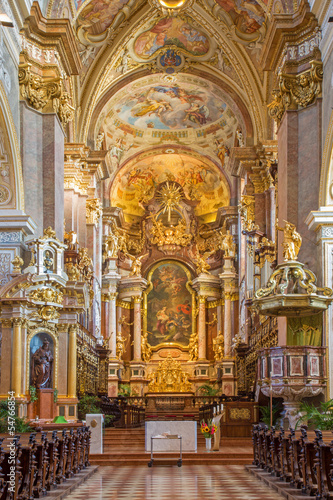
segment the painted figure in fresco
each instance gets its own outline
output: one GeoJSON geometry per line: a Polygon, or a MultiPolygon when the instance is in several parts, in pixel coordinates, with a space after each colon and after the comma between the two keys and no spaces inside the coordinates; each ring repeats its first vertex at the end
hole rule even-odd
{"type": "MultiPolygon", "coordinates": [[[[238,30],[244,33],[252,34],[261,28],[265,20],[265,14],[264,10],[256,0],[216,0],[219,5],[229,14],[238,30]]],[[[267,0],[263,2],[267,4],[267,0]]]]}
{"type": "Polygon", "coordinates": [[[128,0],[114,0],[111,2],[108,0],[93,0],[80,12],[78,19],[81,24],[88,27],[93,25],[96,33],[96,29],[100,34],[107,29],[111,24],[114,18],[121,8],[128,3],[128,0]]]}
{"type": "Polygon", "coordinates": [[[137,37],[134,47],[136,54],[142,57],[148,57],[153,55],[158,50],[166,45],[172,44],[184,49],[193,54],[197,55],[206,54],[209,49],[209,43],[206,37],[201,33],[179,18],[168,17],[158,21],[157,24],[147,31],[137,37]]]}
{"type": "Polygon", "coordinates": [[[161,310],[157,312],[156,316],[157,320],[157,329],[160,333],[161,335],[165,335],[166,331],[166,324],[169,319],[169,317],[166,313],[166,306],[164,306],[161,310]]]}
{"type": "Polygon", "coordinates": [[[49,341],[45,338],[41,347],[40,346],[32,356],[31,361],[31,375],[32,385],[37,388],[52,388],[52,379],[53,357],[52,353],[49,347],[49,341]]]}
{"type": "Polygon", "coordinates": [[[226,158],[230,156],[230,149],[225,144],[223,140],[220,140],[216,139],[215,142],[217,149],[216,153],[220,160],[222,168],[224,167],[226,158]]]}
{"type": "Polygon", "coordinates": [[[201,126],[206,124],[207,122],[212,120],[209,117],[209,110],[207,106],[201,106],[197,103],[193,103],[189,109],[185,111],[186,115],[186,119],[197,124],[201,126]]]}

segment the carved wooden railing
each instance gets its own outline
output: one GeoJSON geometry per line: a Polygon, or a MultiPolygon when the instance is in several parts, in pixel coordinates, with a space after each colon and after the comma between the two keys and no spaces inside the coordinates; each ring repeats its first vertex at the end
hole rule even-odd
{"type": "Polygon", "coordinates": [[[0,500],[23,500],[42,497],[72,476],[89,466],[90,431],[88,427],[83,427],[68,431],[64,429],[61,434],[55,431],[17,435],[13,438],[0,437],[0,500]]]}
{"type": "Polygon", "coordinates": [[[298,430],[290,429],[289,431],[270,429],[264,425],[254,425],[252,435],[253,441],[254,459],[253,464],[260,468],[265,470],[287,482],[296,489],[300,490],[303,494],[312,496],[319,500],[333,498],[333,431],[308,431],[307,427],[303,426],[298,430]]]}

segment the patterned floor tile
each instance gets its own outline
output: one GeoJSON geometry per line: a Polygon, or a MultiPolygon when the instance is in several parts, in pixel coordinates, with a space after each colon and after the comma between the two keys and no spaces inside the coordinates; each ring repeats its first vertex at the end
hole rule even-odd
{"type": "Polygon", "coordinates": [[[246,472],[242,466],[196,466],[170,467],[156,466],[151,469],[132,467],[101,467],[97,473],[70,495],[65,500],[196,500],[282,500],[281,496],[266,487],[246,472]]]}

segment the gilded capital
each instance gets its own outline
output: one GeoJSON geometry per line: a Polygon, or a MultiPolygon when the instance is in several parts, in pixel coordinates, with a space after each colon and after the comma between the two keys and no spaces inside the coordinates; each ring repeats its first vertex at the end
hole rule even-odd
{"type": "Polygon", "coordinates": [[[1,319],[2,327],[5,328],[11,328],[12,326],[12,319],[8,318],[3,318],[1,319]]]}
{"type": "Polygon", "coordinates": [[[274,100],[268,105],[270,115],[274,118],[278,124],[281,120],[283,115],[286,110],[298,109],[299,107],[303,108],[313,103],[317,97],[321,97],[323,76],[323,66],[321,61],[311,61],[311,68],[297,75],[291,75],[280,72],[278,82],[279,88],[272,92],[274,100]]]}
{"type": "Polygon", "coordinates": [[[141,296],[133,296],[132,298],[134,303],[140,303],[140,305],[142,300],[141,296]]]}
{"type": "Polygon", "coordinates": [[[19,65],[19,82],[21,99],[26,100],[29,105],[38,111],[45,112],[53,112],[57,113],[63,125],[65,125],[74,119],[74,109],[69,103],[70,97],[67,91],[65,92],[62,78],[57,78],[43,77],[31,71],[31,64],[25,64],[27,63],[19,65]]]}

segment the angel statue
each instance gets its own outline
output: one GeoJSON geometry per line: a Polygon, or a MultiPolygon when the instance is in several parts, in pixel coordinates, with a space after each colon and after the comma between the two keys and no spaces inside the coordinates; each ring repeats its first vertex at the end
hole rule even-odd
{"type": "Polygon", "coordinates": [[[294,224],[284,221],[286,225],[284,228],[281,228],[276,225],[276,230],[283,231],[284,235],[283,248],[283,256],[285,261],[293,260],[297,260],[297,258],[302,242],[302,238],[300,234],[296,231],[296,227],[294,224]]]}
{"type": "Polygon", "coordinates": [[[142,260],[149,255],[147,253],[138,257],[136,256],[134,256],[128,253],[126,253],[126,256],[130,258],[132,261],[131,271],[129,275],[130,276],[141,276],[142,260]]]}
{"type": "Polygon", "coordinates": [[[196,269],[198,274],[211,274],[209,270],[211,266],[208,264],[207,260],[211,254],[212,255],[215,251],[208,251],[206,252],[201,256],[198,250],[195,257],[196,267],[196,269]]]}

